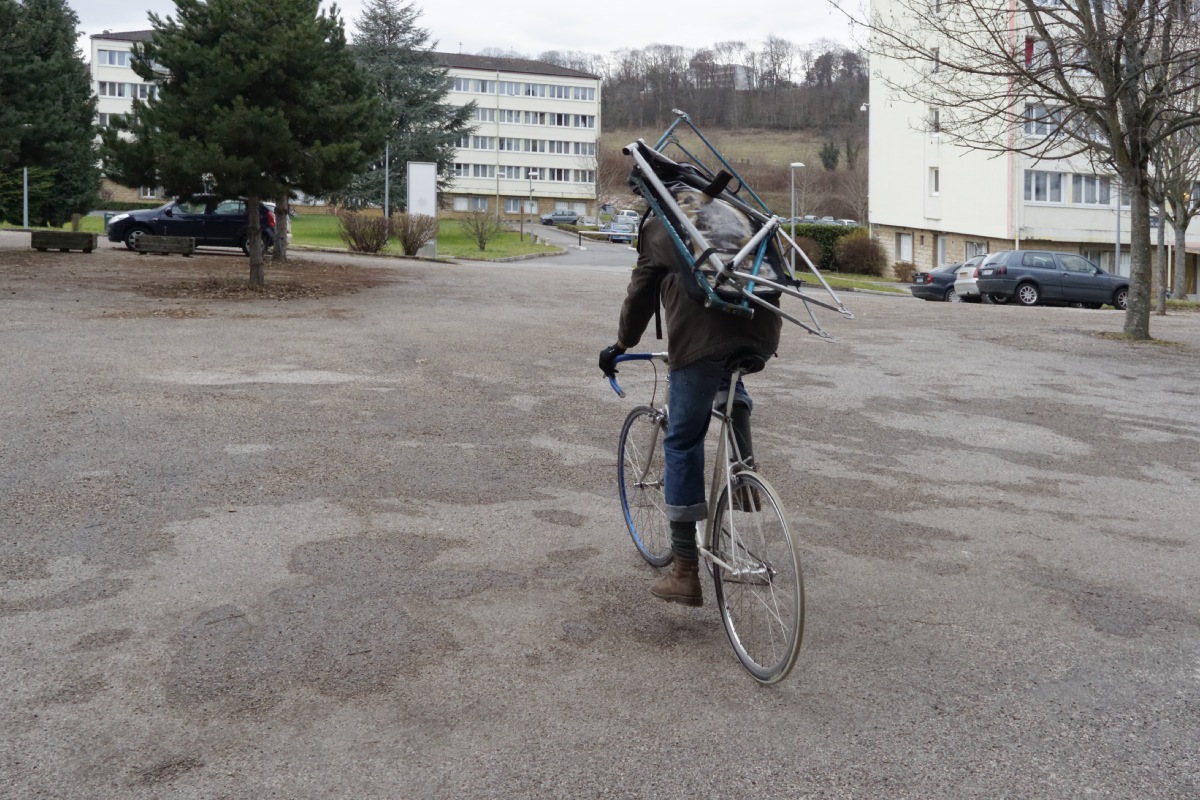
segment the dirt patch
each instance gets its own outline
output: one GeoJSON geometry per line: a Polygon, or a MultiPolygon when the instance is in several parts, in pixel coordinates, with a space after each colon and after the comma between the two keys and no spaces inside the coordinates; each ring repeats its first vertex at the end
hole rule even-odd
{"type": "MultiPolygon", "coordinates": [[[[391,271],[348,263],[306,260],[302,254],[292,253],[287,262],[278,265],[269,259],[266,264],[266,286],[250,286],[248,260],[239,254],[204,253],[188,258],[180,256],[138,255],[124,249],[99,249],[92,253],[42,253],[30,250],[0,250],[0,278],[7,294],[19,294],[23,288],[52,284],[56,287],[131,292],[156,298],[217,300],[222,301],[285,300],[345,295],[396,281],[396,276],[391,271]]],[[[195,316],[204,312],[191,310],[183,313],[195,316]]],[[[172,312],[157,310],[153,314],[168,315],[172,312]]]]}

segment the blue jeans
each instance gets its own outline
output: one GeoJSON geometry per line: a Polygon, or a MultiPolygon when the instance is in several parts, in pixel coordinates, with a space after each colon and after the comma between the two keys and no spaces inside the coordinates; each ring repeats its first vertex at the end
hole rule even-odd
{"type": "MultiPolygon", "coordinates": [[[[665,464],[664,493],[666,517],[673,522],[693,522],[707,519],[705,460],[704,445],[714,403],[719,393],[728,393],[730,375],[722,361],[702,359],[683,368],[671,371],[669,376],[668,429],[663,443],[665,464]]],[[[735,388],[735,403],[752,409],[752,401],[740,379],[735,388]]]]}

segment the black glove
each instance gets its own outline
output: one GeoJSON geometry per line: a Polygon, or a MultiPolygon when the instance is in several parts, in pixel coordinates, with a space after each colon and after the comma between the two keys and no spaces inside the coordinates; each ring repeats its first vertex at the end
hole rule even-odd
{"type": "Polygon", "coordinates": [[[617,374],[616,363],[617,356],[625,353],[626,349],[617,344],[613,344],[601,351],[599,355],[598,365],[600,369],[606,376],[611,378],[617,374]]]}

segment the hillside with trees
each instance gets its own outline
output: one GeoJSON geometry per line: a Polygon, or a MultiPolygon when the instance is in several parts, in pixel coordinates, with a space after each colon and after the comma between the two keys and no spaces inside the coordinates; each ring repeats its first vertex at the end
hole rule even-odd
{"type": "MultiPolygon", "coordinates": [[[[536,59],[601,76],[603,132],[597,166],[600,200],[622,201],[629,165],[619,151],[633,138],[657,136],[675,119],[673,108],[685,111],[778,214],[790,208],[791,178],[787,165],[799,159],[809,166],[796,174],[797,211],[866,220],[866,147],[868,80],[866,53],[827,39],[803,46],[771,35],[757,48],[737,40],[693,48],[662,43],[600,55],[574,51],[550,51],[539,54],[536,59]]],[[[494,50],[482,54],[518,58],[523,54],[494,50]]]]}

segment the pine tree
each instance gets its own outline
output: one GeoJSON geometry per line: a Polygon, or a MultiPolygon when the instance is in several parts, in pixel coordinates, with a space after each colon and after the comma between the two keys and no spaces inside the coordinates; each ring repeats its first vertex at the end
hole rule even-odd
{"type": "MultiPolygon", "coordinates": [[[[49,190],[30,194],[30,224],[60,226],[74,213],[90,212],[98,198],[99,179],[94,142],[96,99],[92,92],[89,71],[76,47],[77,15],[63,0],[0,0],[0,170],[8,171],[11,184],[13,173],[27,168],[38,169],[39,186],[50,180],[49,190]]],[[[7,203],[2,215],[13,219],[21,211],[7,203]]]]}
{"type": "Polygon", "coordinates": [[[264,283],[261,241],[258,234],[258,202],[299,191],[320,196],[342,188],[382,149],[384,132],[375,95],[347,49],[342,20],[320,10],[320,0],[176,0],[176,17],[149,15],[155,32],[150,42],[135,46],[134,70],[159,85],[157,94],[145,103],[135,102],[126,138],[106,129],[104,137],[105,162],[111,176],[128,185],[157,184],[180,196],[207,192],[247,198],[251,284],[264,283]]]}
{"type": "MultiPolygon", "coordinates": [[[[353,46],[355,58],[376,85],[389,128],[389,213],[404,207],[407,192],[406,173],[408,161],[431,162],[438,164],[438,189],[443,190],[449,187],[456,140],[473,128],[474,102],[460,108],[444,103],[453,81],[434,55],[428,31],[416,25],[421,12],[409,4],[403,5],[396,0],[367,0],[362,17],[355,21],[359,32],[353,46]]],[[[383,205],[385,173],[383,159],[355,178],[344,199],[352,205],[383,205]]]]}

